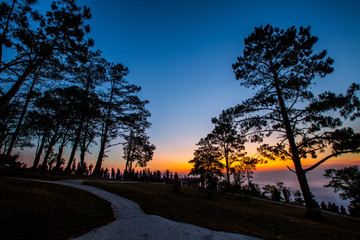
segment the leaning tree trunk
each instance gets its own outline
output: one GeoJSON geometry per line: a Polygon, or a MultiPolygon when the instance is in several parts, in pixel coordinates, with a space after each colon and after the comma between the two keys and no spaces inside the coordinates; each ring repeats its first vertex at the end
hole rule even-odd
{"type": "Polygon", "coordinates": [[[107,110],[106,118],[104,124],[105,125],[104,128],[101,138],[101,144],[99,153],[95,168],[94,167],[93,175],[98,175],[100,172],[101,167],[104,156],[105,150],[105,146],[108,139],[108,134],[111,115],[112,110],[113,98],[115,89],[113,84],[112,87],[108,103],[107,103],[109,107],[107,110]]]}
{"type": "Polygon", "coordinates": [[[132,145],[133,141],[133,132],[131,128],[130,133],[129,143],[128,150],[126,160],[126,166],[125,170],[129,172],[131,171],[130,164],[131,161],[132,163],[131,155],[133,144],[132,145]]]}
{"type": "Polygon", "coordinates": [[[21,86],[25,81],[32,71],[37,68],[42,64],[44,60],[40,59],[34,63],[30,64],[31,65],[27,67],[23,74],[19,76],[17,80],[7,93],[1,97],[0,98],[0,114],[4,111],[6,107],[9,103],[10,101],[15,95],[19,90],[21,86]]]}
{"type": "Polygon", "coordinates": [[[35,85],[36,81],[38,77],[39,72],[41,68],[40,66],[39,70],[34,78],[32,83],[23,108],[22,112],[18,121],[18,123],[16,129],[13,134],[7,151],[6,156],[9,157],[12,151],[18,135],[22,126],[23,120],[26,114],[29,103],[33,96],[33,89],[35,85]]]}
{"type": "Polygon", "coordinates": [[[98,175],[100,172],[101,167],[104,156],[105,151],[105,147],[107,139],[108,129],[108,124],[106,124],[105,127],[101,140],[100,149],[96,164],[93,173],[93,175],[98,175]]]}
{"type": "Polygon", "coordinates": [[[311,209],[315,207],[314,206],[312,196],[308,182],[306,176],[306,172],[303,170],[299,154],[298,149],[296,145],[295,140],[285,105],[277,78],[274,78],[274,83],[276,90],[277,95],[284,126],[286,131],[286,133],[290,147],[295,170],[301,190],[304,198],[305,204],[307,209],[311,209]]]}
{"type": "Polygon", "coordinates": [[[55,169],[58,169],[56,170],[60,169],[61,165],[61,161],[63,152],[63,150],[65,146],[64,144],[60,144],[59,148],[58,149],[58,154],[57,156],[55,169]]]}
{"type": "Polygon", "coordinates": [[[81,134],[83,126],[83,121],[84,117],[82,116],[80,120],[79,126],[77,131],[75,139],[73,143],[73,147],[68,161],[67,167],[65,168],[65,172],[69,173],[70,172],[71,172],[72,165],[76,152],[77,149],[80,141],[81,134]]]}
{"type": "MultiPolygon", "coordinates": [[[[71,170],[72,164],[80,141],[81,135],[83,128],[83,124],[85,120],[85,113],[82,111],[81,113],[79,126],[78,130],[76,134],[76,137],[74,141],[72,150],[69,158],[67,167],[65,168],[65,172],[69,173],[71,170]]],[[[90,76],[88,76],[88,78],[85,91],[85,96],[88,96],[90,87],[90,81],[89,83],[90,76]]],[[[87,100],[88,99],[84,100],[84,98],[82,98],[81,102],[84,106],[86,104],[87,100]]]]}
{"type": "Polygon", "coordinates": [[[43,151],[43,149],[45,145],[46,140],[48,136],[48,130],[46,130],[43,135],[42,138],[41,143],[36,154],[33,164],[32,168],[36,169],[38,167],[41,155],[43,151]]]}
{"type": "Polygon", "coordinates": [[[82,168],[85,162],[85,156],[86,150],[82,148],[81,147],[80,156],[80,165],[82,168]]]}
{"type": "Polygon", "coordinates": [[[4,150],[0,153],[2,153],[5,154],[7,150],[6,151],[7,147],[6,146],[8,133],[6,133],[6,129],[8,125],[10,119],[8,120],[3,124],[1,129],[0,130],[0,150],[2,149],[4,150]]]}
{"type": "Polygon", "coordinates": [[[57,132],[55,132],[53,137],[51,138],[48,148],[44,157],[43,162],[41,166],[41,168],[46,170],[47,168],[48,160],[54,145],[56,144],[58,136],[57,132]]]}
{"type": "Polygon", "coordinates": [[[90,141],[88,145],[86,141],[89,130],[89,119],[86,123],[86,126],[84,128],[83,138],[80,142],[80,165],[82,170],[85,162],[85,157],[87,149],[90,144],[91,140],[88,141],[90,141]]]}

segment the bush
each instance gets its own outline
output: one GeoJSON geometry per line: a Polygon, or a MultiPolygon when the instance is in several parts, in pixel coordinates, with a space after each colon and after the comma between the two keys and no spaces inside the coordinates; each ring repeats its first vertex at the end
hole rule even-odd
{"type": "Polygon", "coordinates": [[[4,165],[20,168],[25,164],[17,161],[15,160],[20,156],[16,155],[11,155],[7,157],[5,154],[0,154],[0,166],[4,165]]]}
{"type": "Polygon", "coordinates": [[[355,217],[360,217],[360,206],[358,205],[353,204],[355,203],[351,203],[348,208],[348,209],[350,216],[355,217]]]}

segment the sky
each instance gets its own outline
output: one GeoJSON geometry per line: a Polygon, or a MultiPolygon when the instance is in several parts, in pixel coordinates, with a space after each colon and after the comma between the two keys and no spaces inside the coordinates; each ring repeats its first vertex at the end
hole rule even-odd
{"type": "MultiPolygon", "coordinates": [[[[153,160],[148,164],[149,169],[169,170],[187,173],[192,166],[187,162],[192,158],[198,141],[212,130],[211,118],[216,117],[225,109],[231,107],[252,96],[253,91],[240,86],[234,75],[231,66],[242,53],[244,45],[244,39],[252,33],[255,27],[268,24],[284,29],[294,26],[311,26],[311,33],[320,39],[315,46],[315,51],[328,50],[328,56],[333,57],[335,71],[325,78],[319,80],[313,91],[319,93],[325,90],[344,92],[353,81],[359,83],[360,69],[360,1],[315,1],[262,1],[168,0],[82,0],[77,3],[90,7],[93,16],[89,22],[91,29],[90,37],[95,40],[94,50],[99,49],[107,60],[116,63],[121,63],[128,67],[130,72],[127,80],[142,87],[139,97],[150,101],[147,107],[153,116],[149,119],[153,126],[147,131],[152,143],[157,145],[153,160]]],[[[124,169],[125,161],[122,157],[122,148],[113,146],[102,166],[124,169]]],[[[339,160],[331,160],[328,164],[360,164],[359,155],[348,155],[339,160]]],[[[290,163],[273,162],[257,168],[261,170],[278,168],[283,169],[290,163]]],[[[89,161],[95,161],[97,154],[97,145],[91,149],[93,154],[88,156],[89,161]]],[[[51,1],[39,0],[39,8],[48,8],[51,1]]],[[[248,146],[247,151],[254,154],[256,146],[248,146]]],[[[359,121],[350,124],[359,131],[359,121]]]]}

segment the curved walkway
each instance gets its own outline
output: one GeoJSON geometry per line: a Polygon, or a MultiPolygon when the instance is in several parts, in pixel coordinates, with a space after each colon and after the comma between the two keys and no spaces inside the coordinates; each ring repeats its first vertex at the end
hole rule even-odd
{"type": "Polygon", "coordinates": [[[189,240],[197,239],[206,240],[256,240],[256,238],[244,235],[210,230],[205,228],[189,224],[177,222],[154,215],[148,215],[144,213],[137,203],[121,197],[119,196],[91,186],[81,185],[82,180],[68,180],[64,181],[58,181],[57,183],[82,189],[90,192],[110,202],[114,211],[115,220],[109,224],[94,230],[80,237],[76,238],[78,240],[93,240],[97,239],[106,240],[106,239],[113,240],[146,240],[182,240],[180,239],[189,240]]]}

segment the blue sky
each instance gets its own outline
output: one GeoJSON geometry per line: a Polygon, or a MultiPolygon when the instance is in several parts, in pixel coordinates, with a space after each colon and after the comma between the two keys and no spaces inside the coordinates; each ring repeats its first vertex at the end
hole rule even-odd
{"type": "MultiPolygon", "coordinates": [[[[116,63],[122,63],[130,69],[128,80],[142,87],[141,97],[150,101],[148,108],[152,114],[152,127],[148,132],[152,141],[157,147],[153,161],[148,166],[153,169],[176,168],[191,159],[197,141],[212,130],[211,118],[218,116],[223,109],[233,106],[252,95],[252,90],[240,87],[234,76],[231,66],[242,53],[244,40],[257,26],[269,24],[282,28],[305,26],[312,26],[312,34],[320,38],[314,49],[318,50],[328,49],[328,55],[335,60],[335,72],[319,82],[314,88],[314,92],[327,90],[344,92],[352,82],[359,82],[360,70],[360,1],[227,1],[185,0],[181,1],[147,0],[83,0],[78,2],[91,8],[92,15],[90,36],[95,40],[95,49],[101,49],[105,58],[116,63]]],[[[104,161],[104,166],[114,166],[123,168],[124,162],[121,158],[122,150],[119,148],[110,150],[109,158],[104,161]]],[[[50,1],[40,1],[41,7],[49,5],[50,1]]],[[[96,151],[93,151],[91,158],[96,158],[96,151]]]]}

